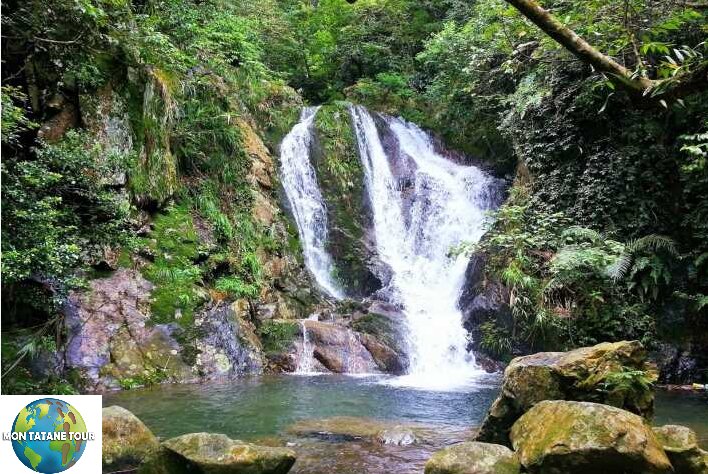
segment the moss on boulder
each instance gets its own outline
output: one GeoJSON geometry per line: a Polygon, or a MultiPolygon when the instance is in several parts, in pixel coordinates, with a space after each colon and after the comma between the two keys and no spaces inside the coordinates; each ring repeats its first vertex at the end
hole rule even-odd
{"type": "Polygon", "coordinates": [[[425,465],[425,474],[520,474],[520,464],[515,454],[508,448],[500,445],[476,442],[464,442],[443,449],[435,453],[425,465]]]}
{"type": "Polygon", "coordinates": [[[121,406],[112,406],[103,409],[102,434],[102,455],[104,471],[118,471],[134,469],[157,453],[159,446],[158,440],[148,428],[131,412],[121,406]]]}
{"type": "Polygon", "coordinates": [[[594,474],[604,472],[647,474],[673,472],[672,466],[659,441],[642,417],[621,409],[596,403],[554,400],[540,402],[524,414],[513,426],[511,432],[511,441],[521,463],[529,473],[555,473],[594,474]]]}
{"type": "Polygon", "coordinates": [[[639,341],[623,341],[612,343],[604,343],[567,352],[554,352],[540,353],[513,359],[505,371],[501,393],[494,402],[484,421],[477,440],[509,445],[508,436],[509,430],[516,420],[533,406],[544,400],[566,400],[589,401],[613,405],[643,416],[651,416],[653,412],[654,395],[650,385],[656,380],[656,371],[646,360],[646,352],[639,341]],[[624,384],[614,386],[611,382],[619,375],[628,375],[624,384]]]}
{"type": "Polygon", "coordinates": [[[213,474],[284,474],[288,472],[295,462],[296,458],[295,452],[286,448],[261,446],[231,439],[224,434],[202,433],[191,433],[167,440],[162,445],[162,455],[152,471],[157,472],[161,469],[172,474],[190,473],[213,474]]]}
{"type": "Polygon", "coordinates": [[[708,474],[708,452],[699,448],[696,433],[689,428],[677,425],[666,425],[659,427],[654,427],[654,432],[673,465],[676,474],[708,474]]]}

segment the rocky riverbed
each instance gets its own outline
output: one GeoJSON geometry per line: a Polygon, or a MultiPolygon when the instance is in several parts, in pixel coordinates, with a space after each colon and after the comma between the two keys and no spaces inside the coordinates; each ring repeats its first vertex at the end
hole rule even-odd
{"type": "Polygon", "coordinates": [[[146,426],[126,410],[115,407],[105,408],[104,436],[120,440],[118,444],[105,443],[104,458],[107,467],[132,463],[135,468],[147,459],[151,468],[196,456],[190,463],[203,462],[204,451],[235,465],[219,472],[280,472],[295,457],[290,472],[315,474],[336,472],[346,474],[395,472],[439,474],[541,472],[615,472],[646,472],[705,473],[706,453],[700,448],[705,431],[697,435],[690,429],[677,424],[694,421],[708,412],[708,407],[700,400],[683,414],[675,410],[677,399],[672,400],[668,411],[663,403],[667,394],[661,394],[656,408],[651,385],[619,396],[620,386],[608,391],[615,371],[652,374],[639,343],[603,344],[566,353],[540,354],[512,361],[501,384],[492,380],[456,393],[413,390],[392,387],[386,378],[358,378],[338,376],[277,377],[270,380],[242,379],[240,384],[162,386],[150,390],[122,392],[106,397],[106,403],[131,407],[160,437],[161,443],[145,432],[146,426]],[[268,459],[272,470],[243,471],[250,459],[268,459]],[[165,458],[155,454],[187,446],[191,449],[165,458]],[[495,443],[482,442],[489,433],[507,433],[495,443]],[[646,417],[656,411],[653,427],[646,417]],[[508,416],[498,416],[504,406],[508,416]],[[215,434],[188,435],[207,431],[215,434]],[[141,428],[120,429],[121,425],[141,428]]]}

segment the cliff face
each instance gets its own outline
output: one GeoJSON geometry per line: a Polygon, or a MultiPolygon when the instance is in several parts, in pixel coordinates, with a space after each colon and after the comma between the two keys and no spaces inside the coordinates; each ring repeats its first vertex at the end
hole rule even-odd
{"type": "MultiPolygon", "coordinates": [[[[296,233],[289,227],[278,202],[276,162],[250,117],[244,113],[230,125],[238,139],[233,156],[223,156],[228,161],[204,174],[178,172],[176,160],[168,148],[181,139],[166,129],[163,149],[146,152],[139,133],[132,125],[126,109],[130,98],[108,85],[82,98],[81,117],[88,131],[102,148],[101,157],[137,154],[137,164],[97,177],[112,188],[126,206],[133,206],[131,225],[126,230],[129,237],[123,244],[107,247],[95,264],[85,288],[72,291],[64,308],[65,345],[58,348],[63,363],[59,371],[73,374],[82,390],[99,390],[169,381],[194,381],[262,372],[265,363],[257,330],[265,320],[306,317],[317,300],[300,258],[296,233]],[[243,176],[235,177],[236,186],[225,184],[219,174],[237,159],[244,168],[243,176]],[[152,154],[152,164],[145,161],[147,154],[152,154]]],[[[50,131],[60,139],[60,131],[50,131]]]]}

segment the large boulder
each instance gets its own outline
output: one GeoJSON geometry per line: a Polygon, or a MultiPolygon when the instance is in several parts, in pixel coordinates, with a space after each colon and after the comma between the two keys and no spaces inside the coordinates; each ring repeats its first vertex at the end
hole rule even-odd
{"type": "Polygon", "coordinates": [[[120,406],[103,407],[102,434],[102,447],[103,469],[109,472],[129,470],[134,469],[157,453],[159,446],[158,440],[148,428],[131,412],[120,406]]]}
{"type": "Polygon", "coordinates": [[[623,342],[605,343],[566,352],[555,352],[539,353],[513,359],[505,371],[501,392],[492,405],[482,425],[477,440],[507,445],[509,429],[519,417],[536,404],[544,400],[571,400],[603,403],[622,408],[634,413],[648,417],[653,414],[654,395],[648,384],[635,384],[629,389],[623,385],[613,386],[612,381],[617,374],[631,370],[635,376],[641,375],[645,383],[656,381],[656,372],[653,366],[646,362],[646,352],[638,341],[623,342]]]}
{"type": "MultiPolygon", "coordinates": [[[[170,439],[162,443],[162,454],[160,462],[162,471],[172,474],[192,473],[211,474],[284,474],[290,471],[296,459],[295,451],[285,448],[260,446],[231,439],[224,434],[202,433],[192,433],[170,439]]],[[[160,472],[154,468],[152,472],[160,472]]]]}
{"type": "Polygon", "coordinates": [[[673,465],[676,474],[708,474],[708,452],[699,448],[696,433],[689,428],[677,425],[666,425],[659,427],[655,427],[654,432],[673,465]]]}
{"type": "Polygon", "coordinates": [[[335,324],[306,320],[300,327],[306,334],[304,338],[307,342],[308,347],[303,347],[301,357],[312,357],[328,370],[337,373],[371,373],[379,371],[378,366],[372,355],[362,343],[358,334],[345,327],[335,324]]]}
{"type": "Polygon", "coordinates": [[[255,329],[252,324],[247,318],[248,312],[248,307],[242,299],[232,303],[222,301],[204,308],[195,315],[194,325],[199,329],[199,337],[194,341],[198,353],[195,359],[193,368],[203,380],[231,378],[246,374],[260,374],[263,370],[261,343],[255,333],[255,329]]]}
{"type": "Polygon", "coordinates": [[[520,464],[515,454],[508,448],[500,445],[476,442],[464,442],[443,449],[435,453],[425,465],[425,474],[520,474],[520,464]]]}
{"type": "Polygon", "coordinates": [[[102,391],[127,385],[161,382],[188,382],[226,378],[262,372],[262,355],[259,341],[255,334],[253,325],[247,320],[248,308],[238,301],[234,303],[218,302],[203,307],[194,315],[194,326],[186,329],[176,323],[153,324],[150,310],[153,285],[137,271],[121,268],[104,278],[92,280],[87,290],[71,294],[65,310],[65,322],[68,335],[65,358],[67,369],[75,369],[82,377],[87,391],[102,391]]]}
{"type": "Polygon", "coordinates": [[[88,391],[100,391],[110,388],[118,388],[121,380],[160,379],[174,381],[188,381],[194,379],[191,369],[178,355],[181,349],[174,335],[176,327],[166,324],[150,325],[150,312],[151,294],[154,286],[135,270],[119,269],[106,278],[92,280],[87,291],[74,292],[70,295],[65,310],[65,321],[68,338],[65,351],[66,369],[75,369],[81,376],[88,391]]]}
{"type": "Polygon", "coordinates": [[[511,441],[521,463],[529,473],[560,474],[564,473],[583,474],[594,474],[602,472],[648,474],[673,472],[671,464],[659,441],[643,418],[625,410],[597,403],[553,400],[540,402],[524,414],[513,426],[511,432],[511,441]]]}

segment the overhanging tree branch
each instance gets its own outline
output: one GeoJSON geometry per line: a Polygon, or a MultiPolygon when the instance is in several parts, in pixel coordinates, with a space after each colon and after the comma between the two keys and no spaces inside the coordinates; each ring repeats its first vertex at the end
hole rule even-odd
{"type": "Polygon", "coordinates": [[[581,60],[594,67],[598,71],[609,74],[624,86],[636,91],[644,91],[653,87],[656,81],[641,77],[635,77],[631,71],[608,56],[600,52],[572,30],[564,25],[549,12],[543,8],[535,0],[505,0],[552,38],[581,60]]]}
{"type": "Polygon", "coordinates": [[[703,88],[698,86],[706,84],[706,64],[699,65],[698,69],[669,79],[655,80],[644,77],[632,72],[609,56],[602,53],[569,28],[564,25],[548,11],[543,8],[534,0],[505,0],[548,35],[574,55],[597,70],[608,75],[611,79],[627,89],[645,94],[651,91],[659,92],[663,95],[679,96],[703,88]]]}

